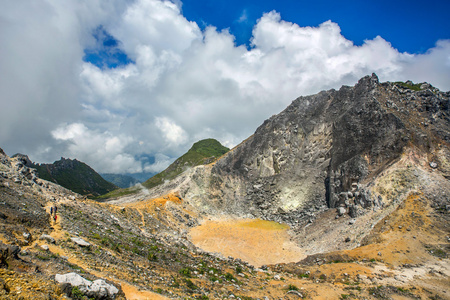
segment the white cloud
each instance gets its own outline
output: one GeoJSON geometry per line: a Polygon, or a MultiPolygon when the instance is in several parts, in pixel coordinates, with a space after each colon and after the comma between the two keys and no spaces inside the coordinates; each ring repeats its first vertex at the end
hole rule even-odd
{"type": "Polygon", "coordinates": [[[170,157],[165,155],[161,153],[156,153],[155,156],[155,161],[153,164],[145,166],[144,170],[145,172],[158,173],[166,169],[173,161],[170,157]]]}
{"type": "Polygon", "coordinates": [[[279,112],[298,96],[315,93],[323,89],[338,88],[343,84],[352,85],[361,77],[376,72],[382,81],[412,80],[418,82],[427,81],[444,90],[450,89],[450,40],[439,41],[434,48],[421,55],[401,53],[380,36],[366,41],[359,47],[342,35],[338,24],[328,21],[316,27],[301,27],[296,24],[284,21],[276,11],[264,14],[253,28],[252,48],[236,47],[234,37],[227,30],[219,31],[210,26],[202,32],[196,24],[187,20],[181,13],[181,2],[152,0],[120,1],[78,1],[31,0],[22,4],[2,3],[0,13],[0,43],[4,46],[0,58],[0,89],[2,105],[7,105],[8,109],[0,109],[0,146],[7,151],[23,152],[38,161],[50,161],[63,156],[82,160],[101,172],[133,172],[163,169],[176,157],[184,153],[199,139],[215,137],[231,148],[250,135],[263,120],[279,112]],[[112,69],[100,69],[89,63],[83,62],[83,50],[95,44],[91,33],[101,25],[120,42],[120,46],[136,63],[112,69]],[[157,157],[153,166],[136,159],[143,154],[157,157]]]}
{"type": "Polygon", "coordinates": [[[163,51],[173,51],[178,53],[188,48],[191,44],[193,40],[201,39],[201,33],[199,28],[196,23],[187,21],[180,13],[180,6],[175,3],[168,1],[146,0],[138,0],[131,4],[127,9],[120,20],[110,28],[112,34],[122,42],[125,50],[134,59],[138,58],[138,50],[140,46],[145,45],[152,48],[154,52],[158,55],[163,51]]]}
{"type": "Polygon", "coordinates": [[[83,123],[73,123],[71,124],[65,124],[60,126],[52,132],[53,137],[58,141],[64,142],[66,146],[66,156],[75,157],[79,160],[86,162],[96,170],[106,173],[112,173],[127,172],[129,173],[142,172],[142,164],[134,159],[133,155],[127,154],[125,150],[130,145],[134,143],[133,137],[122,135],[116,136],[109,132],[99,132],[88,129],[83,123]]]}
{"type": "Polygon", "coordinates": [[[155,122],[155,126],[161,131],[166,141],[169,146],[177,146],[186,142],[187,140],[187,136],[185,131],[179,126],[176,123],[165,117],[158,117],[155,122]]]}
{"type": "Polygon", "coordinates": [[[244,9],[241,14],[238,20],[236,21],[239,23],[244,23],[248,22],[248,14],[246,9],[244,9]]]}

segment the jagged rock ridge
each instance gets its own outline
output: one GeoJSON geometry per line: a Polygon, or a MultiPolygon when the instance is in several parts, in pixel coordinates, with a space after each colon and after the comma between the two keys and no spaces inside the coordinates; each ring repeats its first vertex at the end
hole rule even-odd
{"type": "Polygon", "coordinates": [[[254,217],[285,222],[297,228],[312,222],[320,213],[335,207],[352,218],[379,209],[390,204],[394,199],[373,190],[375,178],[401,159],[408,149],[425,154],[430,161],[442,161],[436,165],[444,174],[449,171],[445,162],[449,155],[448,144],[450,140],[449,92],[442,92],[425,82],[416,91],[401,83],[380,83],[376,74],[361,79],[354,87],[344,86],[338,90],[324,91],[312,96],[299,97],[282,112],[265,121],[252,136],[226,154],[212,166],[201,166],[184,173],[172,181],[151,190],[146,197],[157,196],[176,191],[201,212],[208,214],[227,214],[243,217],[254,217]]]}

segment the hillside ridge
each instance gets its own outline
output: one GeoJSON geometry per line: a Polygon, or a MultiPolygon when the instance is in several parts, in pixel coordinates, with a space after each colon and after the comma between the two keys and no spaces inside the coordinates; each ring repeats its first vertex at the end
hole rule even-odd
{"type": "Polygon", "coordinates": [[[39,164],[32,162],[27,155],[19,154],[12,156],[19,159],[26,167],[34,169],[37,171],[36,176],[46,180],[51,181],[69,189],[79,194],[92,197],[98,196],[109,192],[118,188],[117,186],[107,181],[88,165],[76,159],[70,159],[61,157],[61,159],[50,164],[45,163],[39,164]]]}

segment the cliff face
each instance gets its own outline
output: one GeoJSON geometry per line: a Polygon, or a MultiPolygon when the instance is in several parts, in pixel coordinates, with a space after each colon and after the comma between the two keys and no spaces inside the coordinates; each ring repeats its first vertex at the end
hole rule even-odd
{"type": "MultiPolygon", "coordinates": [[[[425,154],[430,162],[439,159],[443,153],[448,153],[449,131],[449,92],[442,92],[425,83],[418,86],[411,83],[379,83],[377,75],[363,77],[354,87],[345,86],[338,90],[325,91],[315,95],[297,98],[282,112],[265,121],[252,136],[226,154],[212,166],[203,166],[187,172],[178,178],[150,192],[152,196],[175,190],[200,210],[209,213],[214,212],[256,217],[286,222],[292,225],[310,223],[319,213],[331,208],[337,208],[353,217],[364,214],[364,210],[381,208],[393,200],[377,193],[372,189],[376,177],[402,158],[408,148],[425,154]]],[[[442,172],[446,173],[445,164],[438,164],[442,172]]]]}

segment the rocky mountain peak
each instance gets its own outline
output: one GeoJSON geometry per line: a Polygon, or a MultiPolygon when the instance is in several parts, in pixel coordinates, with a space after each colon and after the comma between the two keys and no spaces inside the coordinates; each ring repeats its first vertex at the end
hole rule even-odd
{"type": "MultiPolygon", "coordinates": [[[[448,153],[448,149],[443,146],[449,139],[449,94],[426,84],[380,82],[375,74],[360,79],[354,87],[344,86],[338,90],[323,91],[315,95],[303,96],[296,99],[283,111],[265,121],[252,136],[226,154],[212,166],[197,169],[154,190],[150,190],[150,194],[155,196],[175,190],[179,191],[181,196],[205,213],[224,213],[239,216],[248,216],[286,223],[294,227],[303,226],[312,222],[320,214],[331,209],[338,209],[353,217],[381,210],[395,199],[386,196],[373,189],[375,178],[402,159],[407,151],[418,152],[438,160],[438,152],[448,153]]],[[[442,172],[448,172],[442,162],[442,172]]]]}

